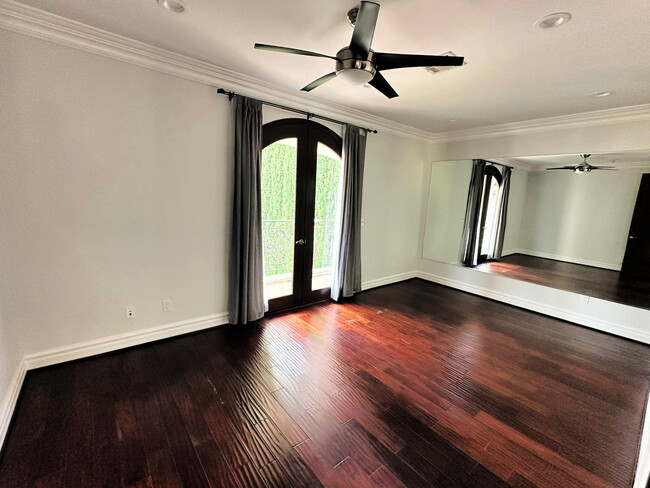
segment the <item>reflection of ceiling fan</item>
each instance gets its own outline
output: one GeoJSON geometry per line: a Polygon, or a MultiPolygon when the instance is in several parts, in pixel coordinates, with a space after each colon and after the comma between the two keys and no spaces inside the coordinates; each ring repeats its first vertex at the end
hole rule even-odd
{"type": "Polygon", "coordinates": [[[330,80],[337,77],[348,84],[358,86],[368,83],[390,99],[399,96],[379,71],[401,68],[429,66],[462,66],[464,57],[440,55],[418,55],[383,53],[375,52],[370,49],[379,12],[379,4],[369,1],[361,1],[360,7],[348,11],[348,18],[354,29],[350,45],[339,50],[336,57],[298,49],[256,43],[254,48],[285,53],[328,58],[336,60],[335,71],[323,76],[304,87],[302,91],[308,92],[330,80]]]}
{"type": "Polygon", "coordinates": [[[582,154],[583,162],[577,165],[572,166],[554,167],[545,169],[550,170],[570,170],[576,173],[587,173],[596,170],[616,170],[616,168],[612,166],[595,166],[591,165],[586,161],[592,154],[582,154]]]}

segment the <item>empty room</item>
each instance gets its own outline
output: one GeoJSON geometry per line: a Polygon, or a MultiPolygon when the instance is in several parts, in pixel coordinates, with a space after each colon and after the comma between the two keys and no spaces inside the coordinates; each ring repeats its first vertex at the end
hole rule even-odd
{"type": "Polygon", "coordinates": [[[0,0],[0,488],[169,487],[185,488],[382,487],[648,488],[650,467],[650,4],[645,0],[560,1],[288,0],[0,0]]]}

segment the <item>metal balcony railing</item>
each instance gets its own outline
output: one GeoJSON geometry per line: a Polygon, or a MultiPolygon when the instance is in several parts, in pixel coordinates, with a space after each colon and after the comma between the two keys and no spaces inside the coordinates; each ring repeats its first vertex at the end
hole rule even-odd
{"type": "MultiPolygon", "coordinates": [[[[271,276],[291,272],[293,268],[295,237],[294,220],[262,220],[262,230],[265,276],[271,276]]],[[[313,268],[317,269],[331,267],[334,231],[334,219],[314,220],[314,249],[313,268]]]]}

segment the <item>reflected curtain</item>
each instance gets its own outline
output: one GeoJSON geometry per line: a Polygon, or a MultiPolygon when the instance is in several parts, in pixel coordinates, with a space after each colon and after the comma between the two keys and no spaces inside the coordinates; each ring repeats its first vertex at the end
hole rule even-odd
{"type": "Polygon", "coordinates": [[[501,195],[499,201],[499,207],[497,211],[496,234],[495,244],[493,254],[490,258],[495,259],[500,259],[502,256],[506,227],[507,215],[512,168],[503,166],[501,169],[502,176],[501,191],[500,189],[501,195]]]}
{"type": "Polygon", "coordinates": [[[486,168],[486,161],[482,160],[474,160],[468,193],[468,197],[461,246],[460,262],[465,266],[475,267],[478,263],[479,251],[479,237],[480,231],[479,226],[480,214],[483,197],[484,180],[486,168]]]}
{"type": "Polygon", "coordinates": [[[262,102],[237,95],[233,100],[234,136],[234,183],[231,237],[229,263],[229,323],[234,324],[244,324],[259,319],[264,315],[262,226],[261,217],[261,162],[262,140],[262,102]]]}
{"type": "Polygon", "coordinates": [[[344,165],[340,199],[340,207],[337,223],[333,261],[333,281],[331,289],[331,297],[337,301],[342,297],[349,297],[361,290],[361,210],[364,166],[366,143],[366,130],[349,124],[346,128],[343,144],[344,165]]]}

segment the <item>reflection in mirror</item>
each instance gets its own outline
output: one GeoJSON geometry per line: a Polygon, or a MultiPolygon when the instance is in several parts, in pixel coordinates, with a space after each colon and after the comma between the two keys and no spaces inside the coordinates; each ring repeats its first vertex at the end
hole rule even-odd
{"type": "Polygon", "coordinates": [[[432,162],[423,258],[472,267],[479,271],[502,275],[589,296],[650,309],[650,151],[593,154],[586,159],[579,154],[486,160],[481,167],[477,160],[432,162]],[[503,235],[499,236],[500,205],[506,218],[503,235]],[[506,167],[513,167],[508,185],[504,185],[506,167]]]}
{"type": "Polygon", "coordinates": [[[468,187],[472,170],[472,160],[463,160],[461,161],[444,161],[432,163],[423,251],[423,256],[426,258],[447,263],[458,264],[461,250],[461,238],[463,231],[468,187]]]}

